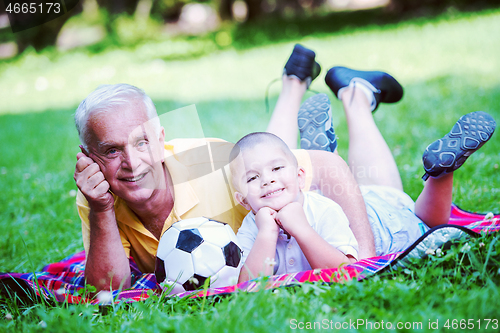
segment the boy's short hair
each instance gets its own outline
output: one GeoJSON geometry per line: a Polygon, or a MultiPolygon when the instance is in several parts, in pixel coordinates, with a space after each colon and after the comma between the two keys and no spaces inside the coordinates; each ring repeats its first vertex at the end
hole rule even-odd
{"type": "Polygon", "coordinates": [[[282,139],[275,135],[271,133],[267,132],[253,132],[242,137],[235,145],[232,149],[230,155],[230,161],[233,161],[239,154],[247,149],[253,148],[257,145],[262,143],[269,144],[273,144],[279,147],[285,154],[289,158],[297,165],[297,159],[288,146],[282,139]]]}

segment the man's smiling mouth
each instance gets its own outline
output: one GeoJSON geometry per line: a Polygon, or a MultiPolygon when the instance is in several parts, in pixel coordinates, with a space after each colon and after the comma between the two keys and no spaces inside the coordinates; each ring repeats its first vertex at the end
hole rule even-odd
{"type": "Polygon", "coordinates": [[[135,177],[129,178],[121,178],[121,180],[129,182],[136,182],[142,180],[147,174],[147,172],[144,173],[135,177]]]}

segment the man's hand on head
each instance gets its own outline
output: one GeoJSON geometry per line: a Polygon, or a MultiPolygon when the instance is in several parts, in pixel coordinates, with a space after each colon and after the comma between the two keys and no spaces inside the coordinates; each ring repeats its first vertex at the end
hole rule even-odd
{"type": "Polygon", "coordinates": [[[110,187],[108,182],[105,180],[104,175],[101,171],[99,165],[92,159],[85,154],[81,152],[77,154],[77,161],[75,169],[74,178],[77,186],[87,200],[91,209],[95,212],[105,212],[113,209],[114,199],[112,195],[109,191],[110,187]]]}

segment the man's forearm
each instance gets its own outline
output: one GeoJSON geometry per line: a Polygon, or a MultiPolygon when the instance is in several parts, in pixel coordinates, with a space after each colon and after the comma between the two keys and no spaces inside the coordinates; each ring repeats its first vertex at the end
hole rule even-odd
{"type": "Polygon", "coordinates": [[[90,228],[90,247],[87,255],[85,271],[86,283],[95,286],[98,290],[112,290],[130,288],[130,270],[129,261],[124,251],[113,210],[100,213],[95,213],[91,212],[89,216],[90,228]]]}
{"type": "Polygon", "coordinates": [[[359,245],[359,259],[375,256],[375,249],[373,233],[367,217],[366,207],[358,185],[344,160],[339,156],[335,154],[323,151],[311,151],[309,153],[314,172],[312,181],[311,190],[317,189],[321,190],[322,194],[338,203],[341,206],[349,221],[350,227],[354,234],[359,245]]]}

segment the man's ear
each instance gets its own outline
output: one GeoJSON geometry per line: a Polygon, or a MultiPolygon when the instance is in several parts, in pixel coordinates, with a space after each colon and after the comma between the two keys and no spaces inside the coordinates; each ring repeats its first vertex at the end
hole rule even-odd
{"type": "Polygon", "coordinates": [[[164,160],[164,156],[165,132],[164,127],[161,127],[158,140],[159,140],[160,154],[161,158],[160,159],[163,164],[164,160]]]}
{"type": "Polygon", "coordinates": [[[251,209],[250,205],[246,202],[246,200],[243,195],[239,192],[235,192],[234,195],[236,201],[242,206],[246,209],[250,211],[251,209]]]}
{"type": "Polygon", "coordinates": [[[161,127],[161,128],[159,136],[159,140],[161,145],[163,146],[165,138],[165,132],[164,127],[161,127]]]}
{"type": "Polygon", "coordinates": [[[304,189],[305,185],[306,178],[305,169],[301,167],[298,167],[297,173],[299,174],[297,175],[300,189],[304,189]]]}
{"type": "Polygon", "coordinates": [[[82,153],[86,155],[88,157],[89,157],[89,153],[88,152],[83,145],[79,145],[79,147],[82,153]]]}

